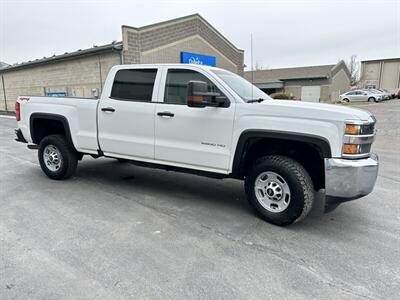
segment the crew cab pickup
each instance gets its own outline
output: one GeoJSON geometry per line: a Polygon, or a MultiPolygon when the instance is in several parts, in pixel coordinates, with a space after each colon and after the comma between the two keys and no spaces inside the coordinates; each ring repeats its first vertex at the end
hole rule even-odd
{"type": "Polygon", "coordinates": [[[184,64],[160,64],[156,65],[125,65],[115,66],[109,71],[100,99],[57,97],[20,96],[16,102],[17,140],[28,143],[28,147],[38,149],[38,159],[45,174],[52,179],[65,179],[74,174],[79,160],[85,155],[114,158],[150,167],[186,172],[218,178],[234,178],[243,181],[249,202],[264,220],[279,225],[287,225],[303,219],[313,207],[315,191],[325,191],[326,210],[331,210],[342,202],[362,197],[370,193],[373,189],[378,174],[378,157],[370,151],[375,135],[375,118],[367,111],[334,105],[284,100],[273,100],[265,93],[238,75],[218,68],[184,64]]]}

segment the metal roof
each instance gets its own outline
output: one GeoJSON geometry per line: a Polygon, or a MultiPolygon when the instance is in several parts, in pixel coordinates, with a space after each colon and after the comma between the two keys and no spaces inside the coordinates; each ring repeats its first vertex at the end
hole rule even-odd
{"type": "Polygon", "coordinates": [[[23,68],[30,66],[38,65],[52,62],[79,56],[95,54],[95,53],[111,51],[122,51],[122,42],[115,42],[108,44],[85,49],[80,49],[76,51],[72,52],[66,52],[60,55],[54,55],[50,57],[45,57],[41,59],[37,59],[32,61],[24,62],[18,64],[10,65],[0,69],[0,73],[1,72],[23,68]]]}
{"type": "Polygon", "coordinates": [[[380,62],[385,61],[383,62],[392,61],[400,61],[400,57],[396,57],[398,58],[386,58],[376,59],[364,60],[360,61],[363,63],[368,62],[380,62]]]}
{"type": "Polygon", "coordinates": [[[10,65],[4,62],[1,62],[0,60],[0,69],[4,68],[8,66],[10,65]]]}
{"type": "MultiPolygon", "coordinates": [[[[269,83],[282,81],[289,80],[312,79],[326,79],[330,77],[331,70],[337,65],[328,65],[312,66],[302,67],[286,68],[272,69],[260,70],[254,71],[254,83],[269,83]]],[[[244,76],[247,80],[251,80],[252,76],[250,71],[244,72],[244,76]]]]}

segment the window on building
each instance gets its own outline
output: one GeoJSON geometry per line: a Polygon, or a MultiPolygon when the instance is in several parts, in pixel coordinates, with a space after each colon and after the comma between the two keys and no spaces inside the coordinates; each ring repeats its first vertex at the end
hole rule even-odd
{"type": "Polygon", "coordinates": [[[155,79],[157,73],[157,69],[124,69],[118,71],[115,76],[111,94],[111,98],[121,100],[132,101],[149,102],[152,100],[152,96],[155,79]]]}
{"type": "Polygon", "coordinates": [[[206,77],[202,74],[198,72],[192,70],[186,69],[169,69],[167,75],[165,88],[164,99],[164,103],[175,104],[187,104],[187,90],[188,82],[192,80],[201,81],[206,82],[208,86],[208,92],[214,92],[221,93],[219,89],[206,77]]]}

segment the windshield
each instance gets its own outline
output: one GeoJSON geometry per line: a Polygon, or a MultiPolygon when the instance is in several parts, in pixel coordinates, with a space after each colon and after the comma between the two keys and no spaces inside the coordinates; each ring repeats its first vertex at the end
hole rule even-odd
{"type": "Polygon", "coordinates": [[[242,77],[238,75],[228,71],[220,70],[212,70],[211,71],[224,81],[227,85],[231,88],[246,102],[250,100],[257,99],[262,99],[267,100],[272,98],[258,88],[242,77]]]}

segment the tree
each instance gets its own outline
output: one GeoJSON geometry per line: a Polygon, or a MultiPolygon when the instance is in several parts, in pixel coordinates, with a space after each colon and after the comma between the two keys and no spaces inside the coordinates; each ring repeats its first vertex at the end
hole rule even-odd
{"type": "Polygon", "coordinates": [[[356,55],[352,55],[349,60],[347,64],[348,68],[350,72],[350,80],[351,86],[353,86],[357,85],[360,79],[360,64],[358,60],[357,62],[357,57],[356,55]]]}

